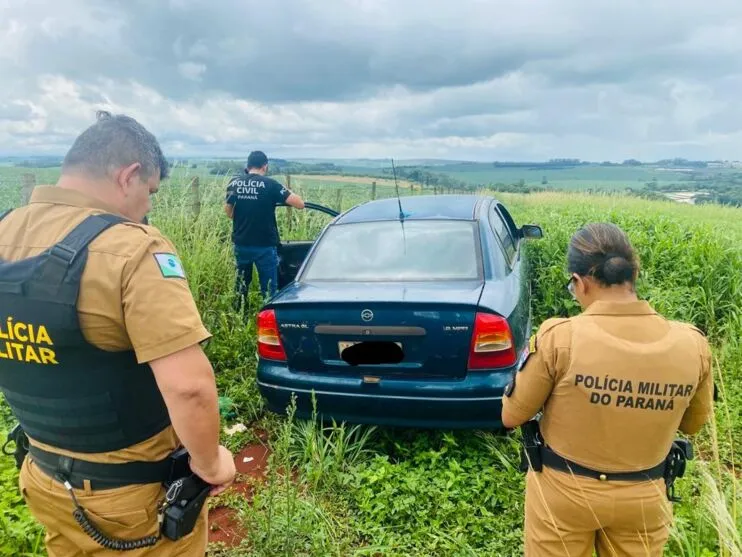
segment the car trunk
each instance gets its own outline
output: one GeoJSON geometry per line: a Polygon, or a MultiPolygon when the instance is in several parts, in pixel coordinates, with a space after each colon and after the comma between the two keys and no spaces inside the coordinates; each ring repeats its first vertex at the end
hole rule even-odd
{"type": "Polygon", "coordinates": [[[275,311],[290,369],[296,372],[352,374],[382,376],[461,378],[465,376],[477,306],[483,285],[480,280],[469,281],[396,283],[308,283],[293,285],[280,294],[270,305],[275,311]],[[344,348],[364,343],[344,353],[344,348]]]}

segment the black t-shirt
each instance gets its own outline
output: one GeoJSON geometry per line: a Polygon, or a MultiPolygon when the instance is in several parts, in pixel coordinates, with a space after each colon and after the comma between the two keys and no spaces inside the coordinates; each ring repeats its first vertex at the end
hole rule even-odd
{"type": "Polygon", "coordinates": [[[274,247],[279,244],[278,230],[275,218],[275,206],[284,202],[289,196],[291,192],[274,179],[257,174],[250,174],[244,173],[233,178],[227,187],[226,203],[234,206],[232,239],[235,244],[245,246],[267,246],[274,247]]]}

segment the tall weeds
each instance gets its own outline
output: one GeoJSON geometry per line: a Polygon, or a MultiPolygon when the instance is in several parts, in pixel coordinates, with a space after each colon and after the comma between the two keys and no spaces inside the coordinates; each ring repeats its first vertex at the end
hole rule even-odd
{"type": "MultiPolygon", "coordinates": [[[[222,211],[226,178],[202,179],[200,215],[194,214],[186,175],[182,173],[158,193],[150,221],[171,239],[182,258],[191,288],[206,325],[214,336],[205,349],[215,367],[220,394],[231,398],[240,421],[269,431],[272,452],[266,479],[250,503],[232,498],[249,535],[241,547],[221,554],[261,556],[286,555],[485,555],[522,556],[523,476],[517,471],[518,449],[514,439],[483,432],[428,431],[370,427],[294,419],[292,408],[282,420],[266,412],[255,384],[255,310],[259,301],[254,280],[250,313],[243,317],[232,310],[234,273],[229,221],[222,211]]],[[[695,207],[609,195],[586,196],[550,192],[532,195],[496,194],[511,210],[517,222],[541,224],[545,238],[528,244],[534,273],[534,326],[547,317],[573,315],[579,310],[564,290],[565,248],[572,233],[588,221],[612,221],[626,229],[641,256],[640,294],[667,317],[694,323],[708,334],[715,357],[714,371],[720,395],[713,421],[694,441],[698,459],[690,463],[685,477],[676,483],[683,502],[674,506],[674,524],[665,555],[689,557],[741,556],[738,476],[742,435],[742,307],[742,210],[709,206],[695,207]]],[[[322,186],[296,179],[291,185],[308,200],[343,210],[368,200],[369,188],[360,185],[322,186]]],[[[3,473],[5,530],[18,537],[16,527],[28,533],[28,543],[12,546],[11,551],[39,554],[39,529],[30,529],[15,500],[9,501],[14,472],[6,467],[3,473]]],[[[331,218],[318,212],[277,209],[282,239],[311,240],[331,218]]],[[[394,188],[378,187],[378,197],[394,196],[394,188]]]]}
{"type": "MultiPolygon", "coordinates": [[[[302,553],[310,550],[322,554],[365,554],[374,547],[383,555],[518,555],[521,550],[519,523],[522,519],[522,476],[516,471],[518,455],[512,440],[484,434],[399,432],[311,421],[299,422],[290,418],[272,426],[274,456],[269,481],[243,513],[250,530],[251,555],[302,553]]],[[[691,208],[612,195],[592,196],[549,193],[526,196],[499,194],[519,223],[534,222],[544,227],[545,239],[528,244],[534,271],[534,325],[548,317],[575,314],[579,308],[564,292],[565,249],[572,232],[587,222],[601,220],[613,221],[628,232],[643,261],[638,292],[664,315],[696,324],[709,335],[717,361],[715,368],[721,394],[713,423],[695,441],[699,460],[690,463],[686,477],[677,483],[684,502],[675,506],[675,521],[666,554],[688,556],[730,556],[740,554],[736,445],[742,433],[742,395],[739,378],[742,367],[742,253],[736,245],[742,234],[741,213],[713,207],[691,208]]],[[[222,183],[204,189],[201,215],[193,217],[185,190],[171,187],[152,219],[173,239],[182,255],[201,309],[216,333],[209,350],[222,374],[220,386],[236,398],[242,419],[254,420],[262,416],[262,404],[254,385],[254,314],[242,319],[231,312],[231,283],[234,275],[227,218],[221,213],[222,183]]],[[[277,210],[283,239],[311,240],[330,219],[318,212],[277,210]]],[[[362,191],[310,187],[293,183],[307,200],[344,209],[366,200],[362,191]]]]}

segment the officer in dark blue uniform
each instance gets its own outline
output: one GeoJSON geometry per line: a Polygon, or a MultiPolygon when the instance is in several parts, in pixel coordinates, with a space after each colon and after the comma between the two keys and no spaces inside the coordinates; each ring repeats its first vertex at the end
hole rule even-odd
{"type": "Polygon", "coordinates": [[[285,204],[298,209],[304,209],[304,202],[300,197],[275,180],[267,176],[268,166],[268,157],[261,151],[255,151],[249,154],[245,173],[233,178],[228,185],[225,201],[225,212],[233,221],[232,238],[237,269],[237,275],[235,288],[237,297],[236,306],[247,308],[246,298],[252,278],[253,264],[257,269],[261,294],[264,298],[275,293],[278,279],[278,248],[280,241],[275,215],[275,206],[285,204]]]}

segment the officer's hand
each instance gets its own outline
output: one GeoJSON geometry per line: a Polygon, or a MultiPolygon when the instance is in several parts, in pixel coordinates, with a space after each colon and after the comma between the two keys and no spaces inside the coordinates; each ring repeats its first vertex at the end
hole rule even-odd
{"type": "Polygon", "coordinates": [[[220,445],[218,449],[218,457],[215,463],[207,469],[199,467],[197,463],[191,461],[191,470],[202,479],[213,486],[210,492],[211,496],[218,495],[230,487],[234,480],[236,475],[236,469],[233,456],[229,450],[225,447],[220,445]]]}

